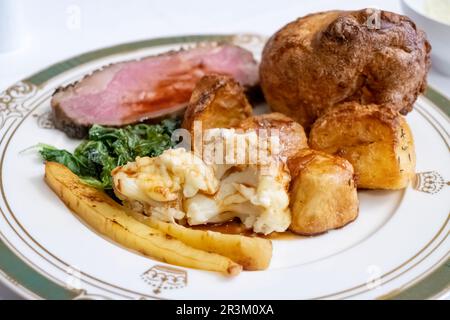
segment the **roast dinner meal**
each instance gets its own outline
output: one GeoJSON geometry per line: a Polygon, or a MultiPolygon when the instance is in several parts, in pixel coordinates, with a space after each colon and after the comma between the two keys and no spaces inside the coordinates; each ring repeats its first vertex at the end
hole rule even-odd
{"type": "Polygon", "coordinates": [[[415,99],[426,89],[426,76],[430,66],[430,46],[425,35],[407,16],[379,10],[378,25],[369,24],[373,10],[355,11],[332,11],[310,14],[286,25],[267,41],[259,64],[250,51],[232,44],[203,44],[196,47],[106,66],[74,83],[56,90],[51,101],[53,120],[56,127],[70,137],[83,140],[73,152],[58,149],[50,145],[39,144],[39,153],[45,161],[45,181],[68,207],[95,230],[126,247],[169,264],[236,275],[243,270],[263,270],[269,267],[272,255],[272,241],[283,241],[280,235],[316,236],[343,227],[357,219],[359,210],[358,189],[376,189],[393,190],[406,188],[413,178],[415,170],[414,140],[405,115],[412,110],[415,99]],[[259,87],[272,113],[254,113],[252,95],[259,87]]]}

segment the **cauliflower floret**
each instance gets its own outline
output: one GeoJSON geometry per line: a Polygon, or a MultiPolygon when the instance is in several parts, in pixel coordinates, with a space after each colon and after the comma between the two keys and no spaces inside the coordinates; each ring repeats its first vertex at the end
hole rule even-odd
{"type": "Polygon", "coordinates": [[[215,177],[213,169],[205,164],[202,160],[184,149],[178,148],[167,150],[158,157],[137,157],[135,162],[131,162],[123,166],[115,168],[112,173],[114,190],[117,196],[124,201],[131,209],[153,215],[163,220],[168,221],[183,219],[182,202],[183,198],[193,197],[199,191],[209,194],[215,193],[218,188],[218,181],[215,177]]]}
{"type": "Polygon", "coordinates": [[[190,225],[225,222],[237,217],[249,228],[258,233],[268,234],[275,231],[282,232],[289,227],[291,220],[289,205],[288,190],[290,176],[283,162],[273,159],[263,164],[249,161],[251,153],[255,152],[254,143],[258,143],[254,133],[239,134],[227,129],[212,129],[205,150],[213,144],[219,142],[224,146],[230,142],[225,139],[236,138],[246,147],[246,155],[238,154],[239,150],[236,146],[224,161],[218,161],[215,154],[204,152],[205,161],[185,149],[177,149],[167,150],[157,157],[136,158],[136,161],[115,169],[112,173],[115,193],[131,209],[147,214],[164,221],[175,222],[183,219],[190,225]]]}
{"type": "Polygon", "coordinates": [[[236,167],[232,168],[230,173],[225,173],[225,177],[220,182],[219,191],[214,195],[208,195],[198,194],[184,201],[184,206],[189,224],[194,225],[200,224],[225,222],[235,217],[239,218],[245,226],[258,233],[268,234],[275,231],[280,232],[284,231],[290,226],[291,216],[289,209],[289,198],[287,192],[290,176],[281,163],[268,172],[262,173],[260,168],[256,166],[239,166],[239,171],[235,171],[236,167]]]}

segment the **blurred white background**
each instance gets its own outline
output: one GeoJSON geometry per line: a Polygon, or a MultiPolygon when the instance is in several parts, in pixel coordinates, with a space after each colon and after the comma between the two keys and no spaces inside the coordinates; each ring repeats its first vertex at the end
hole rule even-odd
{"type": "MultiPolygon", "coordinates": [[[[286,0],[256,0],[252,1],[234,0],[221,1],[201,0],[196,1],[168,0],[161,1],[149,0],[42,0],[38,1],[28,0],[0,0],[0,22],[7,9],[2,10],[2,3],[13,2],[14,18],[14,26],[7,29],[0,23],[0,43],[10,42],[19,42],[18,48],[13,51],[0,53],[0,90],[4,89],[15,82],[53,63],[90,50],[125,42],[172,35],[249,32],[270,35],[288,22],[298,17],[313,12],[334,9],[359,9],[367,7],[373,7],[401,13],[400,1],[384,0],[343,0],[339,1],[325,0],[304,1],[286,0]]],[[[429,76],[429,83],[450,98],[450,78],[445,77],[432,69],[429,76]]],[[[0,299],[10,299],[19,298],[14,293],[0,284],[0,299]]]]}

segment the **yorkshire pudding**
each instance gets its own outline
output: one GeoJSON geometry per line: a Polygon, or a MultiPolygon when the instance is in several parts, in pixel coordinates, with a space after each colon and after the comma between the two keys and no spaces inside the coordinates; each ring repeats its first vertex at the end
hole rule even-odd
{"type": "Polygon", "coordinates": [[[329,11],[307,15],[288,24],[271,37],[264,48],[260,68],[260,80],[264,95],[272,110],[286,114],[296,120],[307,129],[325,110],[341,102],[354,101],[364,104],[389,104],[402,114],[408,113],[417,97],[426,88],[426,75],[430,66],[430,46],[423,31],[419,30],[408,17],[390,12],[371,9],[357,11],[329,11]]]}

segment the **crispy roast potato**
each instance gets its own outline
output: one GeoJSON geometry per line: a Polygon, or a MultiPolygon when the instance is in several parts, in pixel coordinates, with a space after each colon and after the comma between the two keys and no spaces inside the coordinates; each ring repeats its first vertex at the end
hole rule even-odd
{"type": "Polygon", "coordinates": [[[330,11],[310,14],[288,24],[272,36],[264,48],[260,68],[260,80],[264,95],[272,110],[284,113],[298,121],[308,130],[314,121],[325,110],[345,101],[356,101],[365,104],[373,103],[378,104],[390,103],[389,106],[404,114],[410,111],[417,96],[426,88],[426,75],[430,66],[430,46],[423,31],[419,30],[408,17],[385,11],[376,11],[371,9],[356,11],[330,11]]]}
{"type": "MultiPolygon", "coordinates": [[[[273,133],[279,136],[280,156],[284,157],[288,159],[296,154],[300,149],[308,148],[307,139],[303,127],[297,122],[283,114],[279,113],[272,113],[268,114],[258,115],[244,119],[238,127],[244,130],[260,129],[275,130],[273,133]]],[[[272,134],[269,131],[268,134],[272,134]]]]}
{"type": "Polygon", "coordinates": [[[140,213],[133,212],[132,216],[141,222],[151,227],[159,230],[171,236],[180,240],[191,247],[202,250],[219,254],[229,258],[242,266],[246,270],[264,270],[269,266],[272,254],[272,244],[270,240],[261,238],[230,234],[225,234],[218,232],[191,229],[178,224],[164,222],[151,217],[146,216],[140,213]]]}
{"type": "Polygon", "coordinates": [[[211,74],[205,76],[197,83],[192,95],[184,116],[182,127],[192,133],[193,129],[194,121],[201,121],[203,130],[213,128],[230,128],[238,126],[241,121],[252,115],[252,108],[247,99],[243,89],[234,79],[224,75],[211,74]]]}
{"type": "Polygon", "coordinates": [[[397,112],[388,107],[373,105],[362,106],[357,103],[345,103],[326,113],[315,122],[310,132],[309,143],[311,148],[324,151],[345,158],[353,165],[357,178],[357,184],[359,188],[379,189],[398,189],[405,188],[414,176],[415,166],[415,154],[414,143],[411,131],[405,119],[397,112]]]}
{"type": "Polygon", "coordinates": [[[323,233],[329,230],[342,227],[356,219],[358,214],[358,200],[352,165],[345,159],[327,154],[323,152],[307,149],[303,149],[294,157],[288,160],[288,164],[292,179],[290,187],[290,205],[292,216],[292,221],[290,230],[296,233],[304,235],[315,235],[323,233]]]}
{"type": "Polygon", "coordinates": [[[63,165],[52,162],[47,162],[45,168],[45,180],[52,189],[70,209],[97,231],[107,236],[122,245],[164,262],[185,267],[221,272],[227,275],[237,275],[241,271],[242,266],[223,256],[193,248],[161,231],[141,223],[127,214],[125,209],[103,192],[82,183],[78,177],[63,165]]]}

